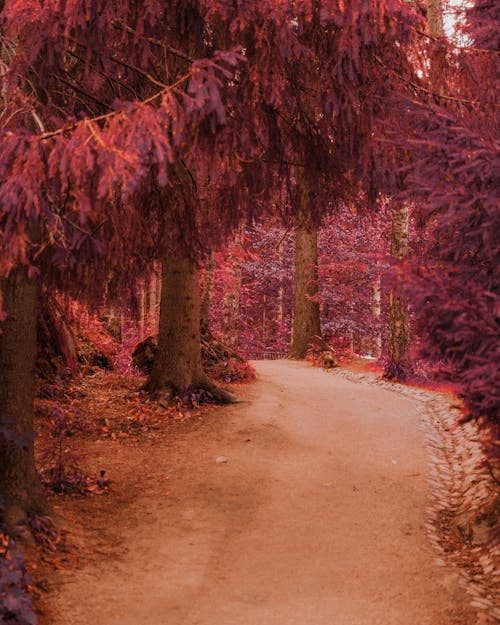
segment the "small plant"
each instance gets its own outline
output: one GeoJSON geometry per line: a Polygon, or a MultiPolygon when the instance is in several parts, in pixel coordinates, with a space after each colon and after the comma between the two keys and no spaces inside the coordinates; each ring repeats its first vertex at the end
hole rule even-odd
{"type": "MultiPolygon", "coordinates": [[[[68,445],[68,439],[78,433],[89,433],[92,428],[89,422],[78,413],[70,413],[54,408],[49,416],[48,423],[49,435],[53,442],[51,448],[46,451],[44,459],[45,468],[40,472],[43,484],[54,492],[68,494],[72,493],[85,494],[92,492],[100,493],[104,490],[98,480],[88,477],[78,466],[78,457],[68,445]]],[[[104,472],[100,472],[102,478],[104,472]]],[[[108,483],[106,479],[106,487],[108,483]]]]}

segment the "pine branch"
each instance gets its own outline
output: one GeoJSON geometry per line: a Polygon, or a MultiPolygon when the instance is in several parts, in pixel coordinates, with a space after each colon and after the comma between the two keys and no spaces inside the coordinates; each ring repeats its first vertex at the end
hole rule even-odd
{"type": "Polygon", "coordinates": [[[152,75],[138,67],[120,59],[116,58],[114,55],[109,58],[114,62],[133,71],[142,76],[154,84],[164,89],[168,87],[166,84],[159,81],[152,76],[152,75]]]}
{"type": "MultiPolygon", "coordinates": [[[[447,45],[452,47],[457,50],[464,51],[466,50],[469,51],[481,53],[486,53],[500,55],[500,51],[494,50],[495,49],[480,48],[473,46],[461,46],[454,44],[447,39],[447,45]]],[[[417,28],[414,28],[413,31],[422,36],[435,42],[441,41],[444,37],[438,37],[425,32],[417,28]]]]}
{"type": "MultiPolygon", "coordinates": [[[[130,92],[130,93],[134,98],[138,98],[138,94],[130,87],[121,81],[107,74],[103,71],[98,69],[95,65],[89,64],[90,68],[102,76],[107,80],[111,87],[114,93],[115,91],[111,83],[115,83],[124,89],[130,92]]],[[[85,65],[86,61],[79,55],[72,50],[68,50],[68,54],[85,65]]]]}
{"type": "Polygon", "coordinates": [[[111,109],[110,105],[101,100],[95,96],[91,94],[79,86],[59,76],[59,80],[64,84],[76,92],[85,97],[108,109],[111,109]]]}
{"type": "MultiPolygon", "coordinates": [[[[411,86],[415,89],[434,97],[463,104],[479,105],[484,104],[480,101],[476,100],[472,100],[444,94],[441,94],[428,89],[409,79],[402,76],[396,71],[388,67],[376,54],[374,57],[378,64],[405,83],[411,86]]],[[[495,108],[500,108],[500,104],[494,104],[495,108]]]]}
{"type": "MultiPolygon", "coordinates": [[[[113,110],[108,113],[88,118],[72,124],[62,127],[57,130],[43,134],[38,137],[42,140],[46,140],[73,130],[85,124],[90,124],[106,120],[119,115],[123,115],[123,111],[119,110],[113,110]]],[[[192,73],[190,70],[189,72],[170,85],[146,99],[138,102],[143,105],[149,104],[160,98],[167,92],[176,90],[180,85],[191,77],[192,73]]]]}
{"type": "MultiPolygon", "coordinates": [[[[194,62],[193,58],[181,51],[159,40],[150,37],[146,37],[146,40],[156,46],[168,51],[175,56],[184,60],[190,63],[194,62]]],[[[112,23],[115,28],[122,30],[135,35],[136,31],[131,27],[115,20],[114,19],[112,23]]]]}

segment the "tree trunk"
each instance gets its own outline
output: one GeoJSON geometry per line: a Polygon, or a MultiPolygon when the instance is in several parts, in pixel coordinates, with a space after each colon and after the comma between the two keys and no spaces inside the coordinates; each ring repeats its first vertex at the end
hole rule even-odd
{"type": "Polygon", "coordinates": [[[195,262],[185,257],[167,257],[163,263],[158,346],[152,371],[144,388],[155,395],[184,396],[201,388],[212,394],[217,401],[228,402],[235,401],[232,396],[209,381],[204,372],[201,359],[199,271],[195,262]]]}
{"type": "Polygon", "coordinates": [[[381,283],[380,276],[377,276],[372,286],[372,305],[371,310],[373,318],[377,325],[377,328],[374,336],[372,340],[372,354],[376,359],[380,358],[382,351],[382,339],[379,325],[381,314],[381,283]]]}
{"type": "Polygon", "coordinates": [[[237,263],[233,268],[231,277],[231,281],[224,296],[223,305],[222,334],[224,343],[234,349],[236,349],[238,344],[238,327],[241,283],[241,267],[238,260],[237,263]]]}
{"type": "Polygon", "coordinates": [[[154,269],[150,277],[149,287],[147,295],[147,316],[148,334],[157,334],[158,330],[158,313],[161,295],[161,283],[160,272],[154,269]]]}
{"type": "MultiPolygon", "coordinates": [[[[408,354],[410,343],[409,308],[407,299],[403,296],[396,295],[392,289],[389,296],[389,357],[385,369],[384,376],[390,378],[405,379],[413,372],[413,366],[408,354]]],[[[408,255],[408,234],[409,226],[407,206],[395,204],[393,207],[392,220],[391,254],[394,258],[401,259],[408,255]]],[[[444,32],[441,0],[428,0],[427,5],[429,32],[434,37],[441,37],[444,32]]],[[[435,59],[431,59],[429,81],[433,88],[439,93],[440,89],[441,72],[435,59]]]]}
{"type": "MultiPolygon", "coordinates": [[[[391,379],[406,379],[411,373],[413,369],[408,353],[410,345],[409,310],[407,298],[391,289],[389,296],[389,348],[388,361],[385,368],[384,376],[391,379]]],[[[408,253],[408,237],[409,221],[407,205],[394,203],[392,209],[391,255],[396,259],[404,259],[408,253]]]]}
{"type": "Polygon", "coordinates": [[[106,330],[117,342],[122,343],[123,335],[123,326],[122,313],[119,309],[114,307],[115,306],[110,305],[105,311],[104,315],[103,313],[104,326],[106,330]]]}
{"type": "Polygon", "coordinates": [[[6,315],[0,326],[0,493],[5,509],[3,516],[7,523],[14,523],[28,513],[35,512],[47,514],[49,511],[48,503],[35,467],[33,434],[34,370],[37,350],[36,335],[36,309],[37,289],[33,280],[28,279],[25,269],[16,269],[0,283],[3,299],[3,310],[6,315]]]}
{"type": "Polygon", "coordinates": [[[138,331],[138,337],[139,341],[143,341],[145,339],[146,333],[146,287],[145,283],[141,280],[136,288],[137,305],[138,331]]]}
{"type": "Polygon", "coordinates": [[[302,211],[295,229],[295,286],[292,343],[289,355],[290,358],[304,358],[311,342],[315,336],[321,336],[320,321],[320,307],[319,302],[311,299],[318,295],[318,230],[307,218],[307,205],[308,195],[303,186],[299,191],[302,211]]]}
{"type": "MultiPolygon", "coordinates": [[[[444,48],[440,47],[438,43],[430,41],[430,47],[431,51],[429,69],[429,82],[433,91],[438,94],[442,94],[446,92],[445,76],[443,73],[443,62],[444,48]]],[[[442,5],[441,0],[427,0],[427,17],[429,32],[432,37],[439,38],[444,35],[444,29],[442,5]]],[[[437,104],[440,104],[439,98],[436,99],[437,104]]]]}
{"type": "Polygon", "coordinates": [[[200,327],[202,335],[211,336],[210,325],[210,312],[213,290],[215,279],[215,253],[212,251],[205,261],[204,276],[201,299],[200,327]]]}
{"type": "Polygon", "coordinates": [[[267,296],[263,294],[262,309],[262,324],[261,329],[262,343],[265,349],[267,347],[268,331],[267,303],[267,296]]]}
{"type": "Polygon", "coordinates": [[[443,17],[442,4],[441,0],[427,0],[427,16],[430,34],[435,37],[441,37],[444,33],[443,17]]]}
{"type": "Polygon", "coordinates": [[[277,315],[277,319],[279,327],[281,331],[281,327],[284,320],[284,289],[282,284],[281,284],[278,290],[278,298],[277,315]]]}

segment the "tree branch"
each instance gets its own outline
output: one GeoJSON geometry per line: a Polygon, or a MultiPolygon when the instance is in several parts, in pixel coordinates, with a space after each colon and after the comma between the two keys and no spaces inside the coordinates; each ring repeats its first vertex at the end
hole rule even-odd
{"type": "Polygon", "coordinates": [[[135,72],[144,77],[154,84],[164,89],[167,88],[167,85],[157,80],[150,74],[146,72],[140,68],[127,62],[117,58],[114,56],[110,56],[110,59],[116,63],[125,67],[135,72]]]}
{"type": "MultiPolygon", "coordinates": [[[[499,55],[500,53],[499,51],[492,49],[480,48],[473,46],[461,46],[454,44],[447,39],[447,44],[457,50],[466,50],[481,53],[487,53],[499,55]]],[[[426,38],[436,42],[440,41],[443,37],[438,37],[425,32],[417,28],[412,29],[418,34],[426,38]]]]}
{"type": "MultiPolygon", "coordinates": [[[[177,49],[170,46],[159,40],[149,37],[147,37],[146,40],[151,43],[168,51],[175,56],[184,60],[190,63],[194,63],[194,59],[185,53],[177,49]]],[[[129,26],[119,22],[117,20],[113,20],[112,23],[115,28],[125,31],[132,34],[136,34],[135,30],[129,26]]]]}
{"type": "MultiPolygon", "coordinates": [[[[409,79],[402,76],[394,70],[386,66],[380,58],[376,54],[374,57],[378,64],[405,83],[413,87],[414,89],[419,90],[438,99],[443,99],[463,104],[479,105],[483,104],[481,101],[462,98],[438,93],[430,90],[409,79]]],[[[494,104],[495,108],[500,108],[500,104],[494,104]]]]}
{"type": "Polygon", "coordinates": [[[104,108],[111,109],[110,105],[104,102],[95,96],[89,93],[82,88],[63,78],[59,76],[59,80],[66,85],[72,89],[76,92],[104,107],[104,108]]]}
{"type": "MultiPolygon", "coordinates": [[[[80,121],[63,127],[51,132],[45,133],[38,137],[42,140],[46,140],[64,133],[69,132],[84,124],[90,124],[92,123],[106,120],[118,115],[122,115],[124,111],[118,110],[113,110],[108,113],[84,119],[80,121]]],[[[175,81],[175,82],[144,100],[140,101],[141,104],[148,104],[163,96],[166,92],[175,90],[180,85],[191,77],[191,71],[175,81]]]]}

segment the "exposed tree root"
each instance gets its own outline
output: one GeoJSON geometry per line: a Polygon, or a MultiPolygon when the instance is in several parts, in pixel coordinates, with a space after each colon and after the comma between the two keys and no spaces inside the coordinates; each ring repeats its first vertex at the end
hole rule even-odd
{"type": "Polygon", "coordinates": [[[188,403],[202,403],[211,402],[221,404],[230,404],[237,403],[238,399],[228,391],[220,387],[206,377],[204,379],[187,387],[180,388],[172,383],[163,384],[159,384],[150,379],[143,385],[142,390],[146,392],[153,398],[165,402],[171,402],[180,401],[188,403]]]}
{"type": "Polygon", "coordinates": [[[217,402],[223,404],[231,404],[238,403],[239,400],[230,392],[218,386],[209,380],[208,379],[199,386],[204,390],[214,397],[217,402]]]}
{"type": "Polygon", "coordinates": [[[28,520],[31,515],[39,515],[49,517],[56,525],[61,521],[52,509],[43,493],[36,497],[32,497],[32,501],[28,505],[18,500],[4,500],[0,509],[0,524],[22,538],[25,543],[33,544],[33,539],[32,532],[28,520]]]}
{"type": "Polygon", "coordinates": [[[413,366],[410,360],[405,359],[398,362],[390,361],[385,364],[383,376],[386,380],[400,381],[404,382],[411,378],[414,372],[413,366]]]}

